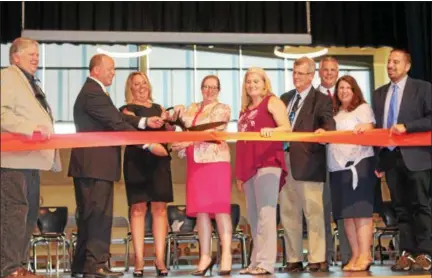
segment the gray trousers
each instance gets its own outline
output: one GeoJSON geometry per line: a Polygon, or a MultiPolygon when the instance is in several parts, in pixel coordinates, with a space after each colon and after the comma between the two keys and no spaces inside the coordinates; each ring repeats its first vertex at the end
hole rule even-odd
{"type": "Polygon", "coordinates": [[[40,187],[40,177],[39,170],[13,169],[1,168],[1,174],[0,197],[1,203],[0,226],[0,259],[1,277],[6,276],[10,274],[27,263],[29,246],[32,234],[37,222],[39,211],[40,187]]]}
{"type": "Polygon", "coordinates": [[[280,176],[282,171],[280,168],[273,167],[259,168],[256,174],[244,184],[248,213],[248,219],[251,229],[252,237],[254,245],[252,251],[250,268],[261,267],[273,274],[277,256],[277,235],[276,214],[278,198],[280,176]]]}

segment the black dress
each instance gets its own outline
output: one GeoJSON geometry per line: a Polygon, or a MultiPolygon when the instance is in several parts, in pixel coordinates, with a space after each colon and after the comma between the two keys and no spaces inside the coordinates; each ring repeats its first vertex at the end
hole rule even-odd
{"type": "MultiPolygon", "coordinates": [[[[171,172],[170,163],[171,159],[170,155],[164,157],[153,155],[149,150],[145,150],[134,146],[126,146],[124,155],[123,168],[127,198],[129,206],[133,204],[145,202],[173,202],[173,193],[171,172]]],[[[159,105],[154,104],[149,108],[138,105],[129,104],[121,107],[121,111],[125,108],[137,116],[145,117],[160,116],[163,109],[159,105]]],[[[141,132],[150,131],[159,131],[166,130],[165,127],[154,129],[149,127],[141,132]]],[[[166,148],[168,148],[166,144],[162,144],[166,148]]]]}

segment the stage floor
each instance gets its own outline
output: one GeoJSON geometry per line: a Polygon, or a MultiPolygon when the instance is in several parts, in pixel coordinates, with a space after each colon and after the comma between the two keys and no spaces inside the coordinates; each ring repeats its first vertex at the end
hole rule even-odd
{"type": "MultiPolygon", "coordinates": [[[[432,277],[432,273],[424,272],[426,273],[412,273],[408,272],[396,273],[391,271],[389,265],[373,265],[369,272],[343,272],[339,266],[332,266],[329,273],[311,273],[307,272],[301,273],[289,274],[278,271],[273,275],[265,275],[265,277],[289,277],[296,278],[329,277],[354,277],[358,278],[369,277],[379,277],[381,278],[398,277],[421,278],[432,277]]],[[[178,269],[170,270],[169,277],[195,277],[188,274],[194,269],[190,266],[182,266],[178,269]]],[[[246,275],[239,275],[240,267],[239,265],[234,267],[231,277],[244,278],[254,276],[246,275]]],[[[144,277],[155,277],[156,274],[153,267],[146,267],[144,271],[144,277]]],[[[66,273],[54,274],[56,273],[51,273],[51,275],[46,275],[46,277],[70,277],[70,274],[66,273]]],[[[122,278],[133,278],[133,269],[130,269],[122,278]]],[[[212,276],[218,276],[216,271],[214,271],[212,276]]],[[[120,267],[114,269],[121,271],[120,267]]],[[[37,274],[43,275],[42,271],[37,274]]],[[[210,276],[208,272],[206,276],[210,276]]],[[[229,275],[224,277],[230,277],[229,275]]]]}

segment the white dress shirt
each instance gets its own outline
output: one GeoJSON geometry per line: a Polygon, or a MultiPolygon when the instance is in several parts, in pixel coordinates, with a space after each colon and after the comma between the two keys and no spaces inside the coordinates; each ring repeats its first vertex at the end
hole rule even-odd
{"type": "Polygon", "coordinates": [[[312,87],[312,85],[311,84],[308,88],[301,92],[298,92],[296,89],[296,93],[289,103],[287,109],[288,113],[288,117],[291,112],[294,104],[297,98],[297,95],[300,95],[301,99],[299,101],[297,110],[295,114],[295,117],[291,125],[293,127],[294,127],[296,120],[301,109],[303,105],[304,101],[312,87]]]}
{"type": "Polygon", "coordinates": [[[329,90],[331,94],[332,97],[334,97],[335,90],[335,86],[331,87],[332,88],[327,88],[321,85],[320,84],[318,88],[319,90],[319,91],[328,96],[328,94],[327,90],[329,90]]]}

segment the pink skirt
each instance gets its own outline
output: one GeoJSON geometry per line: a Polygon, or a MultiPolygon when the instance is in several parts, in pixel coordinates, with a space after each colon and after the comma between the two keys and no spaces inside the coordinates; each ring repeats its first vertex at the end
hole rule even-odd
{"type": "Polygon", "coordinates": [[[187,148],[187,170],[186,193],[186,214],[191,217],[196,217],[196,213],[206,213],[210,214],[210,217],[214,218],[215,214],[222,213],[230,214],[231,198],[231,166],[229,162],[200,163],[196,163],[193,158],[193,146],[187,148]]]}

